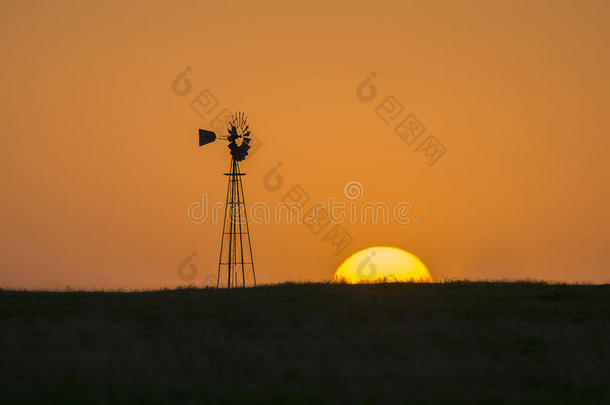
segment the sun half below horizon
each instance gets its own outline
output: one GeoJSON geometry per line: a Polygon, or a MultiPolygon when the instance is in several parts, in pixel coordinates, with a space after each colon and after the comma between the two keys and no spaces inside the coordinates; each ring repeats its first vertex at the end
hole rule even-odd
{"type": "Polygon", "coordinates": [[[352,255],[339,266],[332,278],[333,282],[345,282],[350,284],[384,282],[434,282],[434,280],[425,264],[415,255],[399,248],[383,246],[376,246],[361,250],[352,255]]]}

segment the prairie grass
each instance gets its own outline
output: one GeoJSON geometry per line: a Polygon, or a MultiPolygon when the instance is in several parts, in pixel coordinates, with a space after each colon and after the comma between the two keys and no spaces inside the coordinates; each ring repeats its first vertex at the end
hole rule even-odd
{"type": "Polygon", "coordinates": [[[264,403],[516,402],[547,403],[561,402],[590,403],[610,403],[610,286],[554,284],[536,281],[520,282],[472,282],[460,280],[441,283],[403,283],[354,285],[317,283],[293,283],[234,290],[199,289],[190,287],[171,290],[123,291],[32,291],[0,290],[0,404],[29,403],[264,403]]]}

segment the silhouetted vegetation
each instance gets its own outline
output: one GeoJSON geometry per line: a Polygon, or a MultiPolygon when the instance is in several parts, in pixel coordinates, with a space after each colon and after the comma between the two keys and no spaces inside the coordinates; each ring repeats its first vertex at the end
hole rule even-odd
{"type": "Polygon", "coordinates": [[[551,402],[610,402],[610,286],[570,285],[549,285],[542,283],[481,283],[461,282],[442,284],[384,284],[370,285],[290,284],[237,290],[189,289],[137,292],[48,292],[0,291],[0,403],[202,403],[228,403],[238,401],[261,403],[387,403],[400,401],[551,402]]]}

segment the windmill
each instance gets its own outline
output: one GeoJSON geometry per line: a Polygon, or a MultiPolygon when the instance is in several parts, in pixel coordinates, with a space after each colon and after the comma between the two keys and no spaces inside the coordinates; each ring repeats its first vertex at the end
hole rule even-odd
{"type": "Polygon", "coordinates": [[[213,142],[217,139],[222,139],[228,141],[228,148],[230,152],[231,160],[229,173],[223,173],[229,177],[228,182],[220,252],[218,266],[217,287],[244,287],[256,284],[251,243],[244,196],[243,186],[241,177],[246,174],[240,172],[239,162],[243,161],[246,157],[250,148],[251,132],[245,113],[238,112],[233,115],[227,125],[227,135],[217,137],[215,132],[199,129],[199,147],[213,142]]]}

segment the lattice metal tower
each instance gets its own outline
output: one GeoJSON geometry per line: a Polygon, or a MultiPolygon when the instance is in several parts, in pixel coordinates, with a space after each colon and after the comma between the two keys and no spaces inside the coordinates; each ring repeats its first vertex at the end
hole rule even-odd
{"type": "MultiPolygon", "coordinates": [[[[242,179],[245,173],[241,173],[239,163],[245,159],[250,148],[251,134],[245,114],[236,112],[228,123],[227,137],[218,137],[218,139],[225,139],[229,142],[228,146],[231,157],[230,169],[228,173],[224,173],[228,178],[228,182],[218,267],[217,287],[223,287],[230,288],[237,287],[256,286],[256,281],[252,251],[242,179]]],[[[199,129],[199,145],[203,146],[216,140],[217,136],[214,132],[199,129]]]]}

